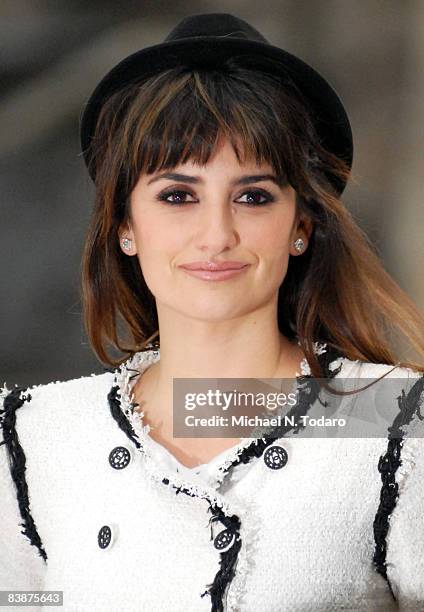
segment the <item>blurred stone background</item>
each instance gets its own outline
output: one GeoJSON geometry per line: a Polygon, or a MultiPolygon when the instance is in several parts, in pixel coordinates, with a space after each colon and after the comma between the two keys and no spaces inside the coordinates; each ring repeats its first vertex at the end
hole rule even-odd
{"type": "Polygon", "coordinates": [[[191,13],[230,12],[251,22],[272,42],[308,61],[331,82],[343,100],[351,119],[354,136],[354,179],[344,191],[344,201],[378,249],[386,268],[421,308],[424,304],[422,241],[423,230],[422,183],[424,64],[424,0],[267,0],[258,4],[253,1],[192,1],[76,0],[3,0],[0,7],[1,89],[0,113],[1,251],[1,308],[0,383],[30,385],[77,377],[104,370],[89,347],[82,325],[79,291],[80,258],[94,192],[79,151],[79,120],[84,104],[101,77],[122,58],[144,46],[160,42],[180,18],[191,13]]]}

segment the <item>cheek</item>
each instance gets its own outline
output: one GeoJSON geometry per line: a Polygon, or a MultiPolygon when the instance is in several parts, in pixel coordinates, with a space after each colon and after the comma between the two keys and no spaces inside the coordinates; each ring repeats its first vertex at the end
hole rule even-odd
{"type": "Polygon", "coordinates": [[[171,253],[178,249],[181,242],[182,235],[167,219],[157,215],[145,213],[142,218],[135,219],[133,227],[137,248],[140,257],[144,260],[154,261],[159,258],[163,259],[166,253],[171,253]]]}
{"type": "Polygon", "coordinates": [[[246,235],[246,239],[251,249],[257,252],[258,256],[267,262],[280,261],[288,257],[290,247],[289,243],[292,220],[292,218],[273,216],[266,219],[262,219],[256,224],[250,227],[246,235]]]}
{"type": "Polygon", "coordinates": [[[281,285],[286,275],[289,261],[290,235],[293,222],[293,216],[289,215],[273,215],[259,223],[253,228],[250,237],[251,248],[256,254],[258,258],[258,273],[261,279],[262,289],[266,294],[272,295],[281,285]]]}
{"type": "Polygon", "coordinates": [[[152,294],[156,297],[162,296],[173,279],[172,272],[172,264],[175,258],[181,250],[181,232],[175,231],[175,227],[168,221],[165,223],[163,219],[154,214],[144,214],[142,219],[134,219],[133,229],[137,247],[137,255],[144,279],[152,294]]]}

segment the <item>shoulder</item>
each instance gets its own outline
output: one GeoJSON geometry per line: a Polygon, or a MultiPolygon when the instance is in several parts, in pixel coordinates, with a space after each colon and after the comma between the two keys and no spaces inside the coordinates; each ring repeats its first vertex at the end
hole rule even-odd
{"type": "Polygon", "coordinates": [[[35,434],[43,432],[47,433],[51,427],[56,429],[80,418],[89,419],[104,410],[108,392],[113,384],[114,378],[114,372],[107,372],[100,374],[92,374],[69,380],[57,381],[27,387],[21,386],[8,387],[6,383],[0,390],[0,427],[3,440],[12,429],[19,428],[20,431],[35,434]]]}
{"type": "Polygon", "coordinates": [[[378,437],[387,437],[393,433],[395,437],[408,436],[415,427],[422,428],[424,423],[420,418],[424,400],[424,375],[421,371],[395,364],[375,363],[350,359],[340,356],[329,364],[329,369],[336,372],[334,387],[347,395],[342,397],[329,395],[326,399],[337,408],[339,413],[347,418],[346,431],[355,436],[378,437]]]}
{"type": "Polygon", "coordinates": [[[375,403],[394,400],[400,410],[406,409],[406,402],[414,402],[417,406],[424,389],[424,373],[418,370],[396,364],[376,363],[361,361],[353,361],[346,358],[341,358],[329,366],[333,370],[340,362],[339,378],[346,379],[346,388],[350,388],[351,380],[358,379],[358,387],[362,389],[368,387],[367,399],[375,403]]]}
{"type": "Polygon", "coordinates": [[[330,364],[330,369],[333,370],[340,365],[342,366],[339,376],[353,378],[378,378],[382,376],[385,378],[398,378],[406,380],[415,379],[419,379],[424,377],[424,373],[409,367],[404,367],[396,364],[376,363],[358,360],[351,360],[346,357],[338,357],[335,361],[330,364]]]}
{"type": "MultiPolygon", "coordinates": [[[[350,362],[352,365],[349,371],[349,377],[356,377],[362,379],[369,379],[371,383],[375,380],[372,397],[381,401],[384,399],[388,400],[391,398],[395,399],[400,412],[411,411],[414,406],[415,414],[422,403],[424,388],[424,373],[413,368],[396,365],[380,363],[360,362],[350,362]]],[[[414,416],[411,412],[410,417],[414,416]]]]}
{"type": "Polygon", "coordinates": [[[16,386],[9,388],[6,383],[0,390],[0,484],[2,503],[2,528],[0,532],[0,539],[7,538],[10,555],[8,563],[12,584],[17,572],[14,564],[24,564],[35,577],[43,576],[44,568],[36,565],[39,561],[34,554],[33,545],[37,548],[40,557],[47,562],[48,538],[43,537],[49,532],[50,510],[62,502],[63,482],[70,488],[74,478],[81,484],[87,475],[75,469],[81,462],[82,451],[91,444],[97,447],[107,436],[111,428],[107,413],[107,394],[113,380],[113,373],[108,372],[62,381],[57,381],[29,387],[16,386]],[[21,535],[26,535],[32,547],[28,548],[21,535]],[[18,531],[18,524],[25,529],[18,531]]]}
{"type": "Polygon", "coordinates": [[[114,373],[109,371],[101,374],[91,374],[72,379],[52,381],[47,383],[29,386],[22,386],[8,387],[7,382],[0,390],[0,397],[4,403],[13,391],[15,395],[27,400],[28,404],[33,404],[40,399],[44,401],[53,401],[59,398],[65,401],[72,399],[78,398],[83,401],[102,390],[114,380],[114,373]]]}

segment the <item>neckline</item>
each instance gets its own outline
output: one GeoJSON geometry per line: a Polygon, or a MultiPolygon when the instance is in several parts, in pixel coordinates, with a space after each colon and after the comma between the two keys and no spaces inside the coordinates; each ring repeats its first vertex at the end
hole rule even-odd
{"type": "MultiPolygon", "coordinates": [[[[227,470],[243,451],[247,447],[259,442],[262,438],[249,437],[241,438],[239,443],[214,456],[210,461],[191,468],[180,463],[168,449],[150,436],[150,426],[143,422],[144,411],[134,411],[138,405],[135,401],[133,390],[136,380],[152,365],[160,359],[160,348],[154,348],[151,343],[147,348],[132,355],[115,370],[115,378],[114,383],[118,388],[120,410],[127,419],[140,443],[140,449],[151,464],[168,474],[170,470],[162,453],[169,455],[174,463],[182,466],[182,472],[177,472],[176,476],[184,480],[197,480],[208,473],[211,487],[217,489],[224,478],[227,470]],[[196,470],[200,470],[201,474],[197,475],[196,470]]],[[[301,372],[296,372],[296,383],[303,377],[311,376],[311,368],[305,356],[299,364],[301,372]]],[[[313,350],[315,354],[320,355],[328,351],[327,343],[318,341],[313,343],[313,350]]]]}
{"type": "MultiPolygon", "coordinates": [[[[135,398],[133,392],[133,388],[139,376],[142,376],[149,367],[160,360],[160,348],[149,348],[135,353],[119,366],[115,372],[115,376],[119,389],[122,404],[133,413],[136,406],[134,402],[135,398]]],[[[295,372],[296,378],[303,376],[311,376],[311,371],[309,363],[305,356],[299,364],[301,372],[295,372]]],[[[313,351],[317,355],[327,352],[327,343],[318,341],[313,343],[313,351]]],[[[144,430],[148,434],[151,429],[149,425],[143,423],[143,419],[144,413],[141,411],[136,413],[138,416],[144,430]]],[[[300,340],[296,342],[300,347],[300,340]]]]}

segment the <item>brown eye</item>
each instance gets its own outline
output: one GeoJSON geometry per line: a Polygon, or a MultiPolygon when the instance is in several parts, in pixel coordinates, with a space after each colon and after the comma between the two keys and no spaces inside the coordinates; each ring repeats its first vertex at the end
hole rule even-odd
{"type": "Polygon", "coordinates": [[[192,201],[186,202],[185,199],[185,195],[192,195],[188,191],[182,190],[169,190],[158,194],[157,199],[174,206],[188,203],[192,203],[192,201]],[[176,200],[172,201],[167,198],[172,196],[176,196],[176,200]]]}
{"type": "Polygon", "coordinates": [[[265,191],[261,190],[253,190],[251,191],[246,191],[242,196],[243,198],[246,194],[249,198],[249,201],[243,202],[248,206],[264,206],[270,202],[275,201],[271,194],[265,191]],[[264,200],[260,201],[259,198],[264,198],[264,200]]]}

